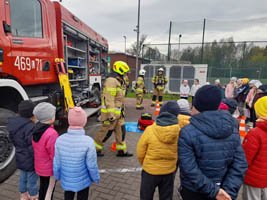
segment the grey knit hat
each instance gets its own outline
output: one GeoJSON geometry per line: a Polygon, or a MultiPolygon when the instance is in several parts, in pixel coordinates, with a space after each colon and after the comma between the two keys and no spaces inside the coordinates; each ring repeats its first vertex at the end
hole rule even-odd
{"type": "Polygon", "coordinates": [[[35,117],[36,117],[38,121],[43,122],[51,120],[55,115],[56,113],[56,107],[51,104],[46,102],[41,102],[43,103],[40,103],[34,108],[33,113],[35,117]]]}
{"type": "Polygon", "coordinates": [[[185,99],[179,99],[177,102],[180,108],[181,112],[186,113],[190,113],[190,107],[189,102],[185,99]]]}

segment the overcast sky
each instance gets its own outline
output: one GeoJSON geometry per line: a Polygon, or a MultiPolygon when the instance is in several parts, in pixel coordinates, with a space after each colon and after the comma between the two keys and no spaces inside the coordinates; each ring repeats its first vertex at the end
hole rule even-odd
{"type": "MultiPolygon", "coordinates": [[[[227,25],[226,21],[241,20],[266,17],[267,4],[266,0],[200,0],[141,0],[141,20],[140,28],[141,34],[148,34],[148,42],[153,43],[166,43],[168,40],[168,32],[170,20],[174,22],[172,42],[178,42],[178,35],[182,33],[182,42],[200,42],[203,19],[207,19],[207,32],[206,41],[211,40],[215,37],[219,38],[232,35],[222,34],[232,28],[234,39],[239,40],[267,40],[267,33],[266,20],[244,21],[239,25],[236,23],[231,23],[227,25]],[[217,20],[225,22],[210,22],[208,20],[217,20]],[[219,33],[213,30],[218,28],[219,33]],[[226,24],[224,29],[221,24],[226,24]],[[185,21],[194,23],[184,23],[185,21]],[[247,28],[245,29],[247,23],[247,28]]],[[[62,4],[88,25],[107,39],[110,45],[109,49],[124,52],[124,40],[123,35],[127,36],[127,47],[136,40],[136,32],[133,31],[137,24],[137,6],[138,0],[97,0],[93,1],[89,0],[63,0],[62,4]]]]}

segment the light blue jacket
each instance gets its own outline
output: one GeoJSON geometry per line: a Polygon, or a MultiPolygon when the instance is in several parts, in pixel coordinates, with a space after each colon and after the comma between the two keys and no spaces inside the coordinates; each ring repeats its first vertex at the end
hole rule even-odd
{"type": "Polygon", "coordinates": [[[97,161],[97,157],[94,142],[92,138],[85,135],[85,130],[76,130],[68,129],[67,133],[60,136],[57,140],[55,146],[55,155],[53,163],[53,169],[55,178],[60,181],[62,188],[66,191],[70,191],[77,192],[85,188],[91,186],[92,182],[99,183],[100,177],[98,170],[97,161]]]}

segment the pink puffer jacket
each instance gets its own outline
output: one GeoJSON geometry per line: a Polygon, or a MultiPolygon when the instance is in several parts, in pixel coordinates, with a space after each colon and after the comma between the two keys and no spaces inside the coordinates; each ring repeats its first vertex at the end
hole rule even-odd
{"type": "Polygon", "coordinates": [[[32,145],[33,145],[34,152],[35,170],[38,175],[43,176],[53,176],[53,161],[55,149],[55,144],[57,137],[58,139],[58,134],[52,124],[51,126],[46,124],[38,123],[35,128],[33,135],[32,145]]]}

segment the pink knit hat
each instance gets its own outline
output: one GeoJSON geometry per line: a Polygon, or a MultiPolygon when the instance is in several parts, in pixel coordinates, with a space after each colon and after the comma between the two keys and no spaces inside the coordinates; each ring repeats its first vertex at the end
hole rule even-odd
{"type": "Polygon", "coordinates": [[[228,110],[229,108],[227,105],[221,102],[220,107],[219,105],[219,110],[228,110]]]}
{"type": "Polygon", "coordinates": [[[72,107],[74,108],[70,108],[69,112],[68,117],[69,128],[72,129],[83,129],[85,125],[87,122],[87,116],[84,110],[80,107],[72,107]]]}

